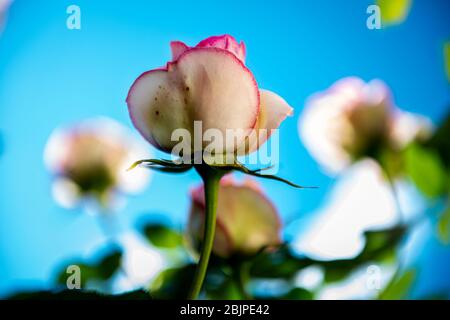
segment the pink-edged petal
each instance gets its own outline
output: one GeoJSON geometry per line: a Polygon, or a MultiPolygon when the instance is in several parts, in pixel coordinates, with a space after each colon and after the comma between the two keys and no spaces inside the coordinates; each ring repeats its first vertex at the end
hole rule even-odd
{"type": "Polygon", "coordinates": [[[226,50],[234,54],[240,60],[244,63],[246,55],[246,50],[244,42],[238,43],[235,38],[230,35],[223,35],[219,36],[213,36],[203,40],[195,46],[199,48],[204,47],[213,47],[226,50]]]}
{"type": "Polygon", "coordinates": [[[353,134],[352,133],[349,122],[344,116],[346,111],[346,99],[337,93],[325,93],[317,93],[307,99],[301,116],[298,123],[298,130],[302,141],[309,152],[320,164],[328,173],[334,175],[340,172],[351,163],[351,159],[349,155],[341,146],[340,140],[353,134]]]}
{"type": "Polygon", "coordinates": [[[391,92],[387,86],[383,81],[375,79],[366,84],[364,81],[356,77],[348,77],[339,80],[331,86],[331,88],[321,95],[334,95],[339,98],[340,101],[346,105],[346,109],[351,109],[363,106],[375,106],[384,105],[390,108],[392,97],[391,92]]]}
{"type": "MultiPolygon", "coordinates": [[[[205,218],[205,210],[204,205],[194,202],[192,202],[188,226],[188,230],[187,235],[192,247],[195,249],[200,249],[200,244],[203,238],[205,218]]],[[[232,251],[233,245],[232,240],[228,232],[221,221],[217,220],[213,246],[213,252],[217,255],[222,257],[226,257],[230,255],[232,251]]]]}
{"type": "Polygon", "coordinates": [[[225,185],[220,188],[218,202],[217,220],[224,227],[222,227],[229,236],[233,244],[233,251],[237,251],[244,254],[254,254],[264,247],[276,245],[280,243],[280,238],[281,222],[274,206],[263,193],[254,188],[243,185],[225,185]]]}
{"type": "Polygon", "coordinates": [[[351,100],[361,98],[361,93],[365,85],[366,85],[364,81],[357,77],[350,77],[342,78],[335,82],[325,93],[329,94],[330,93],[337,93],[346,97],[346,98],[351,100]]]}
{"type": "MultiPolygon", "coordinates": [[[[265,196],[257,182],[249,179],[241,183],[236,182],[230,174],[221,179],[220,184],[216,218],[217,226],[213,250],[219,256],[226,257],[233,253],[254,254],[264,247],[276,245],[280,243],[280,238],[281,222],[276,209],[270,200],[265,196]]],[[[201,239],[203,232],[205,203],[203,185],[194,188],[191,193],[192,201],[188,227],[188,234],[193,241],[195,246],[199,244],[194,241],[201,239]]]]}
{"type": "MultiPolygon", "coordinates": [[[[186,103],[189,108],[192,120],[202,121],[203,132],[209,129],[220,130],[225,138],[228,130],[232,130],[236,135],[236,143],[227,140],[224,150],[217,150],[225,153],[234,151],[238,145],[242,143],[249,131],[254,127],[259,111],[259,91],[253,75],[236,56],[226,50],[212,48],[194,48],[184,53],[175,64],[169,65],[169,73],[173,72],[177,74],[179,79],[183,79],[186,103]]],[[[204,142],[205,147],[210,142],[204,142]]]]}
{"type": "Polygon", "coordinates": [[[191,48],[184,43],[180,41],[173,41],[170,43],[172,55],[172,60],[173,62],[178,60],[181,55],[186,51],[190,49],[191,48]]]}
{"type": "Polygon", "coordinates": [[[260,90],[260,109],[257,122],[255,126],[255,131],[248,137],[246,153],[251,153],[257,150],[260,146],[266,142],[273,132],[273,130],[277,129],[287,116],[291,116],[293,113],[293,108],[282,98],[273,92],[266,90],[260,90]]]}
{"type": "Polygon", "coordinates": [[[189,119],[184,97],[184,91],[180,82],[174,74],[161,69],[157,69],[144,73],[136,79],[131,88],[127,98],[127,102],[130,116],[135,127],[142,135],[147,140],[154,146],[163,151],[169,152],[179,141],[171,141],[172,132],[176,129],[181,128],[187,128],[189,125],[189,119]]]}

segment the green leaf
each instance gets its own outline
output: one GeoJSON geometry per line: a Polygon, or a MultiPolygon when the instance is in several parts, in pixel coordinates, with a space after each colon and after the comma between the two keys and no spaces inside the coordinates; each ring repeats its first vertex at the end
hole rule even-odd
{"type": "Polygon", "coordinates": [[[380,230],[371,230],[364,232],[365,245],[362,251],[353,259],[346,259],[323,262],[322,265],[325,271],[325,282],[334,282],[343,280],[360,267],[369,263],[377,262],[378,263],[387,263],[395,261],[396,249],[406,233],[406,227],[402,226],[397,226],[388,229],[380,230]]]}
{"type": "Polygon", "coordinates": [[[250,271],[251,277],[262,278],[282,278],[289,279],[295,276],[298,271],[309,266],[314,263],[314,260],[304,257],[298,257],[293,255],[288,245],[284,244],[274,251],[270,251],[262,252],[253,259],[250,271]]]}
{"type": "MultiPolygon", "coordinates": [[[[450,134],[450,113],[449,111],[443,121],[439,125],[439,126],[435,131],[433,135],[426,144],[425,146],[432,149],[436,151],[440,158],[444,166],[449,170],[450,168],[450,138],[449,140],[450,134]]],[[[450,107],[447,109],[450,110],[450,107]]]]}
{"type": "Polygon", "coordinates": [[[377,0],[376,3],[380,8],[381,13],[381,17],[383,25],[389,25],[402,23],[406,18],[410,10],[412,4],[412,0],[377,0]]]}
{"type": "Polygon", "coordinates": [[[240,163],[238,162],[237,162],[233,165],[216,166],[215,168],[219,168],[227,171],[234,170],[253,176],[266,179],[279,181],[287,184],[293,187],[298,188],[305,188],[314,189],[318,187],[313,187],[303,186],[299,185],[287,180],[280,177],[274,175],[270,175],[262,174],[261,172],[269,168],[263,168],[254,170],[250,170],[240,163]]]}
{"type": "Polygon", "coordinates": [[[295,288],[291,290],[288,293],[282,297],[281,298],[281,299],[286,300],[313,300],[314,298],[314,294],[311,292],[303,288],[295,288]]]}
{"type": "Polygon", "coordinates": [[[379,230],[369,230],[364,232],[365,244],[363,251],[358,255],[358,259],[363,263],[375,260],[380,261],[384,261],[391,258],[394,253],[396,248],[404,237],[407,231],[407,227],[403,225],[399,225],[387,229],[379,230]]]}
{"type": "Polygon", "coordinates": [[[108,254],[103,257],[98,264],[93,267],[97,270],[97,274],[100,280],[106,280],[112,277],[116,271],[120,268],[122,256],[122,252],[120,249],[116,248],[108,254]]]}
{"type": "Polygon", "coordinates": [[[416,270],[407,270],[402,274],[395,277],[379,296],[379,299],[384,300],[397,300],[407,298],[407,294],[408,294],[416,278],[416,270]]]}
{"type": "Polygon", "coordinates": [[[417,144],[411,144],[407,149],[405,153],[405,162],[406,172],[417,187],[423,194],[430,198],[434,198],[442,195],[446,193],[447,185],[447,173],[438,155],[434,150],[425,148],[417,144]]]}
{"type": "Polygon", "coordinates": [[[245,299],[245,298],[240,291],[236,279],[233,278],[231,269],[229,273],[225,273],[222,268],[215,266],[208,265],[208,273],[205,280],[204,287],[208,298],[215,300],[236,300],[245,299]]]}
{"type": "Polygon", "coordinates": [[[192,279],[196,269],[196,265],[192,264],[189,264],[182,267],[176,268],[167,269],[163,271],[156,277],[150,288],[153,298],[166,300],[167,299],[186,299],[189,290],[191,286],[192,279]]]}
{"type": "Polygon", "coordinates": [[[438,236],[440,240],[443,244],[449,245],[450,243],[450,206],[448,206],[442,214],[438,221],[437,228],[438,236]]]}
{"type": "Polygon", "coordinates": [[[72,273],[67,273],[68,266],[75,265],[80,268],[80,280],[82,289],[89,281],[108,281],[116,272],[120,268],[122,253],[120,249],[114,247],[109,249],[104,253],[102,254],[101,258],[94,262],[87,262],[80,260],[74,260],[69,263],[64,264],[64,267],[57,273],[56,282],[61,285],[65,286],[67,282],[68,277],[70,277],[72,273]]]}
{"type": "Polygon", "coordinates": [[[71,274],[67,272],[67,268],[72,265],[75,265],[79,267],[81,276],[80,280],[81,288],[84,288],[89,281],[92,280],[98,279],[98,274],[97,269],[93,267],[84,263],[84,262],[75,260],[70,263],[67,263],[58,273],[56,280],[58,284],[66,286],[67,281],[71,274]]]}
{"type": "Polygon", "coordinates": [[[143,231],[148,240],[155,246],[163,248],[176,248],[182,244],[183,238],[181,234],[177,232],[162,224],[152,224],[145,226],[143,231]]]}
{"type": "Polygon", "coordinates": [[[180,161],[175,161],[164,159],[146,159],[137,161],[130,166],[127,170],[131,170],[139,166],[143,166],[149,169],[152,169],[158,171],[170,173],[183,173],[189,170],[193,167],[191,164],[185,164],[180,161]]]}
{"type": "Polygon", "coordinates": [[[396,248],[404,236],[407,230],[405,226],[398,226],[387,229],[367,231],[364,233],[365,245],[363,249],[358,255],[353,258],[326,261],[313,259],[305,256],[297,256],[292,253],[287,245],[282,246],[276,251],[262,253],[254,259],[253,265],[251,269],[251,273],[253,277],[268,278],[278,278],[291,279],[301,270],[309,266],[314,265],[321,267],[324,271],[324,277],[326,282],[334,282],[339,281],[347,277],[360,267],[370,262],[390,262],[395,256],[396,248]]]}

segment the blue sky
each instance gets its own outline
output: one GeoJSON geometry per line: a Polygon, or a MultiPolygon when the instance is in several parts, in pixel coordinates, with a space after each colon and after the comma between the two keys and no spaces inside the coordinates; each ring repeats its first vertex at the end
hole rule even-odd
{"type": "MultiPolygon", "coordinates": [[[[295,115],[283,123],[280,134],[280,175],[305,185],[319,185],[319,190],[296,190],[279,183],[267,181],[261,182],[285,220],[301,218],[317,208],[335,181],[323,174],[302,145],[297,133],[297,122],[306,98],[313,93],[324,89],[340,78],[353,75],[367,80],[381,78],[392,88],[397,105],[406,110],[426,115],[436,122],[445,115],[450,98],[449,85],[445,77],[442,47],[450,35],[450,1],[415,1],[406,23],[383,30],[369,30],[366,26],[366,8],[372,1],[151,1],[17,0],[11,8],[7,26],[0,40],[0,129],[3,136],[3,152],[0,162],[0,296],[20,283],[30,281],[46,283],[55,264],[63,258],[78,254],[102,242],[101,233],[92,217],[76,211],[70,212],[59,207],[50,195],[50,178],[43,164],[43,149],[52,130],[57,126],[100,115],[107,115],[132,128],[124,101],[132,81],[142,72],[163,65],[169,58],[169,41],[178,39],[192,45],[208,36],[228,33],[246,42],[248,53],[247,64],[254,73],[260,87],[276,91],[295,108],[295,115]],[[82,30],[67,30],[66,25],[66,7],[74,3],[82,9],[82,30]]],[[[151,184],[143,194],[131,198],[119,218],[124,227],[133,226],[138,217],[146,213],[167,213],[175,224],[180,225],[187,219],[188,191],[198,179],[193,172],[180,176],[154,174],[151,184]]],[[[428,277],[423,283],[440,282],[430,276],[434,273],[449,278],[450,257],[448,251],[432,243],[426,245],[424,272],[428,277]]]]}

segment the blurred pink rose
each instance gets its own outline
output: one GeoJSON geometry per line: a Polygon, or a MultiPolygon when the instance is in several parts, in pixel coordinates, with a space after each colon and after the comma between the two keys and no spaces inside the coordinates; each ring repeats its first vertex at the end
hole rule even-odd
{"type": "Polygon", "coordinates": [[[235,141],[226,141],[219,153],[234,153],[245,144],[253,152],[269,137],[264,135],[258,140],[258,134],[250,136],[251,129],[266,129],[271,133],[270,129],[277,129],[283,120],[292,113],[292,108],[280,97],[272,92],[259,89],[252,73],[245,65],[246,48],[243,42],[239,43],[230,35],[210,37],[191,47],[179,41],[171,42],[172,59],[166,66],[146,72],[139,76],[130,89],[127,99],[130,116],[134,125],[143,136],[158,149],[168,152],[179,142],[170,140],[174,129],[186,129],[194,136],[193,125],[194,121],[202,121],[203,132],[209,129],[219,129],[225,138],[227,129],[242,132],[235,141]]]}
{"type": "Polygon", "coordinates": [[[134,162],[136,158],[149,156],[145,143],[138,141],[131,136],[127,129],[115,121],[105,118],[98,118],[84,121],[75,125],[55,130],[52,134],[47,143],[44,156],[46,165],[55,178],[53,189],[55,200],[65,207],[74,207],[82,198],[91,197],[96,199],[103,205],[108,205],[112,197],[117,191],[127,193],[139,191],[148,183],[149,173],[145,171],[127,172],[126,169],[134,162]]]}
{"type": "Polygon", "coordinates": [[[373,80],[367,83],[358,78],[351,77],[339,80],[323,93],[316,94],[309,98],[302,116],[299,122],[299,132],[305,145],[314,158],[328,171],[332,173],[338,173],[353,162],[362,158],[375,156],[380,147],[392,147],[401,148],[415,137],[414,132],[427,131],[425,122],[419,117],[402,111],[395,107],[390,90],[385,83],[379,80],[373,80]],[[406,119],[410,125],[404,126],[406,119]]]}
{"type": "MultiPolygon", "coordinates": [[[[274,206],[270,201],[263,193],[258,184],[252,180],[247,180],[242,183],[235,182],[231,176],[225,176],[221,181],[219,192],[217,215],[217,225],[214,243],[213,252],[218,255],[223,257],[227,257],[233,254],[253,255],[263,248],[280,244],[280,239],[281,223],[277,211],[274,206]]],[[[203,184],[193,190],[191,196],[191,206],[188,227],[188,235],[194,247],[198,248],[203,232],[205,202],[203,188],[203,184]]]]}

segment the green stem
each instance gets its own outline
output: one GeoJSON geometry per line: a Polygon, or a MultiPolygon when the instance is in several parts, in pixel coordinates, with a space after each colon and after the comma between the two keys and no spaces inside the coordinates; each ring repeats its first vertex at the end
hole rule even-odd
{"type": "Polygon", "coordinates": [[[252,300],[252,298],[249,294],[246,289],[246,285],[248,282],[249,274],[248,276],[249,271],[249,267],[248,263],[242,262],[234,268],[234,270],[236,281],[240,295],[241,295],[241,299],[250,300],[252,300]]]}
{"type": "Polygon", "coordinates": [[[223,174],[216,170],[204,164],[195,168],[202,178],[204,183],[205,203],[205,221],[204,234],[201,248],[200,257],[193,280],[191,289],[188,296],[189,300],[196,300],[202,288],[202,287],[206,274],[209,260],[213,246],[216,223],[216,217],[219,183],[220,179],[223,174]]]}

